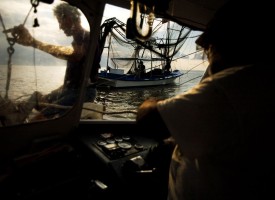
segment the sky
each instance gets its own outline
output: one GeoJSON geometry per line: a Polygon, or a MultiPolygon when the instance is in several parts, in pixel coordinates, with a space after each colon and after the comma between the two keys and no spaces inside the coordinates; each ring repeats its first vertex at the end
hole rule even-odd
{"type": "MultiPolygon", "coordinates": [[[[31,5],[29,0],[0,0],[0,13],[2,17],[5,29],[13,28],[13,27],[24,23],[25,19],[26,21],[25,26],[36,39],[52,44],[65,45],[70,45],[72,40],[71,36],[69,38],[64,35],[63,31],[59,29],[59,25],[56,19],[53,14],[52,7],[60,3],[60,0],[55,0],[53,4],[39,3],[36,14],[32,8],[30,14],[31,5]],[[37,18],[40,25],[39,27],[33,28],[34,18],[37,18]]],[[[126,9],[120,9],[116,7],[111,5],[107,5],[104,14],[102,21],[103,21],[109,18],[114,17],[115,13],[120,13],[116,17],[121,21],[125,23],[130,14],[130,11],[126,9]]],[[[7,49],[9,45],[6,39],[6,35],[2,32],[4,29],[2,23],[0,23],[0,64],[7,64],[7,49]]],[[[20,62],[24,64],[29,62],[27,60],[23,60],[19,57],[26,57],[26,54],[30,54],[31,49],[14,44],[15,52],[13,56],[13,60],[15,64],[20,62]],[[20,52],[21,56],[16,53],[20,52]]],[[[84,15],[82,13],[81,19],[82,25],[85,29],[89,30],[89,24],[84,15]]],[[[48,60],[51,60],[49,56],[44,53],[36,51],[44,58],[48,60]]],[[[10,33],[8,36],[11,37],[10,33]]]]}
{"type": "MultiPolygon", "coordinates": [[[[53,14],[52,7],[60,3],[60,0],[55,0],[53,4],[40,3],[37,9],[37,13],[34,13],[32,9],[30,13],[29,13],[31,5],[29,0],[0,0],[0,13],[3,19],[4,24],[6,29],[13,28],[13,27],[23,23],[26,19],[26,23],[25,25],[33,36],[37,39],[51,44],[64,45],[70,45],[73,38],[64,36],[63,31],[59,29],[59,25],[56,19],[53,14]],[[34,22],[34,18],[37,18],[40,26],[35,28],[32,27],[34,22]]],[[[121,21],[125,23],[130,15],[130,10],[125,9],[110,5],[106,5],[102,22],[108,18],[115,17],[121,21]]],[[[14,45],[15,51],[13,57],[13,61],[18,64],[19,63],[28,63],[28,60],[23,60],[20,58],[23,56],[25,59],[27,54],[32,55],[34,51],[28,47],[24,47],[16,44],[14,45]],[[21,57],[18,54],[20,51],[21,57]]],[[[6,39],[6,35],[1,32],[4,30],[2,23],[0,23],[0,64],[7,64],[7,50],[6,50],[9,45],[6,39]]],[[[40,55],[40,61],[45,59],[48,61],[53,59],[48,54],[37,51],[35,52],[40,55]]],[[[84,15],[81,17],[83,27],[89,30],[89,24],[84,15]]],[[[58,60],[55,62],[59,62],[58,60]]]]}
{"type": "Polygon", "coordinates": [[[103,21],[111,17],[115,17],[114,16],[121,21],[125,23],[126,23],[127,20],[130,16],[130,10],[122,8],[117,7],[109,4],[107,4],[104,11],[103,21]],[[119,15],[116,14],[119,13],[119,15]]]}

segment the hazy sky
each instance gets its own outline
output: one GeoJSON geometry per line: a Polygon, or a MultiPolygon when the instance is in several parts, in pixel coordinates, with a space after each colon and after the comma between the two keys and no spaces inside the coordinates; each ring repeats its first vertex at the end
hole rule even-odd
{"type": "MultiPolygon", "coordinates": [[[[60,3],[60,0],[55,0],[53,4],[39,3],[36,14],[32,8],[30,14],[31,5],[29,0],[0,0],[0,12],[6,29],[9,29],[21,24],[26,20],[25,26],[35,38],[44,42],[60,45],[71,45],[72,38],[64,35],[63,31],[59,29],[59,25],[53,13],[52,8],[56,5],[60,3]],[[39,27],[33,28],[34,18],[37,18],[40,25],[39,27]]],[[[110,17],[114,17],[116,15],[113,13],[120,13],[116,17],[125,23],[130,14],[130,11],[125,9],[120,9],[114,6],[108,5],[107,6],[103,17],[103,21],[110,17]]],[[[6,39],[6,35],[2,32],[4,29],[2,23],[0,23],[0,64],[6,64],[7,60],[7,50],[6,50],[9,45],[6,39]]],[[[17,53],[17,47],[19,51],[20,49],[20,54],[24,55],[33,50],[29,48],[23,47],[15,43],[14,47],[16,52],[13,56],[15,61],[18,57],[17,53]],[[22,51],[22,47],[24,51],[22,51]]],[[[87,21],[84,15],[82,15],[81,19],[83,27],[88,30],[90,29],[87,21]]],[[[48,55],[44,55],[42,56],[48,57],[48,55]]]]}
{"type": "Polygon", "coordinates": [[[111,17],[115,17],[121,21],[125,23],[126,23],[127,20],[130,16],[130,10],[125,9],[121,8],[111,5],[106,5],[104,12],[103,21],[111,17]],[[118,12],[119,14],[119,15],[117,14],[118,12]]]}
{"type": "MultiPolygon", "coordinates": [[[[53,6],[60,3],[60,0],[55,0],[53,4],[39,3],[37,9],[37,13],[35,13],[33,8],[30,13],[31,5],[29,0],[0,0],[0,12],[6,29],[9,29],[24,23],[26,20],[25,26],[35,38],[41,41],[52,44],[59,45],[71,45],[72,37],[67,37],[62,30],[59,29],[59,25],[56,18],[53,14],[53,6]],[[34,20],[36,17],[40,26],[33,28],[34,20]]],[[[15,43],[14,47],[15,51],[12,56],[12,60],[14,64],[28,64],[33,61],[34,50],[29,47],[25,47],[15,43]]],[[[4,29],[2,23],[0,23],[0,64],[6,64],[8,56],[6,48],[10,47],[6,39],[6,35],[2,32],[4,29]]],[[[60,61],[60,59],[57,59],[50,55],[46,53],[36,50],[35,52],[38,57],[37,60],[37,64],[39,65],[38,61],[47,61],[47,63],[53,62],[53,64],[60,61]]],[[[86,29],[90,29],[86,19],[83,16],[83,21],[86,29]]],[[[12,37],[9,33],[7,37],[12,37]]]]}
{"type": "MultiPolygon", "coordinates": [[[[28,17],[29,10],[30,12],[31,5],[29,0],[0,0],[0,13],[3,19],[4,24],[6,29],[13,28],[13,27],[23,23],[26,19],[26,23],[25,25],[33,36],[37,39],[51,44],[64,45],[70,45],[73,38],[65,36],[62,30],[59,29],[59,25],[55,17],[54,17],[52,9],[55,5],[60,3],[60,0],[55,0],[53,4],[38,3],[40,4],[37,8],[37,13],[34,13],[32,9],[28,17]],[[33,28],[34,18],[37,18],[40,25],[39,27],[33,28]]],[[[115,17],[121,21],[125,23],[130,15],[130,10],[120,8],[110,5],[106,5],[102,21],[112,17],[115,17]]],[[[18,54],[19,52],[25,58],[29,57],[32,62],[33,49],[28,47],[23,47],[17,44],[14,45],[15,51],[13,57],[13,61],[17,64],[23,60],[18,54]]],[[[0,64],[7,64],[7,48],[9,45],[6,39],[6,35],[2,33],[3,29],[2,23],[0,23],[0,64]]],[[[36,53],[42,55],[41,59],[44,58],[48,59],[49,58],[54,59],[50,55],[41,52],[37,50],[36,53]]],[[[84,27],[89,30],[89,25],[83,14],[82,19],[82,23],[84,27]]],[[[24,64],[28,62],[28,60],[24,60],[24,64]]]]}

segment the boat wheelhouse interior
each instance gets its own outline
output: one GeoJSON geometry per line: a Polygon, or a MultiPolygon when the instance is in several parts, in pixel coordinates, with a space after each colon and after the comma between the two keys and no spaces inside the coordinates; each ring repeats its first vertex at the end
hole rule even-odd
{"type": "MultiPolygon", "coordinates": [[[[193,0],[164,0],[158,1],[132,0],[65,0],[1,0],[0,5],[0,124],[0,199],[16,199],[21,200],[59,198],[96,199],[167,199],[168,169],[173,146],[169,142],[165,145],[149,135],[153,130],[139,130],[134,120],[138,106],[149,97],[167,98],[185,91],[199,82],[207,67],[207,61],[202,52],[195,44],[195,40],[205,28],[207,23],[214,13],[226,1],[216,0],[201,1],[193,0]],[[62,28],[53,12],[54,8],[61,3],[71,4],[80,14],[81,25],[89,34],[89,39],[85,42],[88,47],[85,52],[84,61],[78,66],[81,70],[78,87],[74,88],[73,101],[70,105],[43,102],[41,97],[61,88],[66,78],[67,60],[41,50],[33,43],[39,41],[61,47],[70,47],[76,43],[62,28]],[[150,61],[158,56],[158,76],[162,78],[168,62],[172,73],[180,73],[171,86],[163,82],[147,86],[141,84],[133,89],[121,89],[109,87],[99,81],[91,82],[89,76],[103,73],[110,74],[110,68],[117,76],[123,71],[130,73],[137,60],[143,60],[144,64],[154,68],[150,61]],[[29,45],[17,44],[18,35],[13,32],[22,24],[34,38],[29,45]],[[114,16],[126,25],[121,27],[119,31],[113,27],[101,29],[104,22],[114,16]],[[87,87],[96,88],[97,94],[93,102],[85,98],[89,92],[87,87]],[[174,35],[165,35],[168,31],[177,31],[177,36],[169,41],[174,35]],[[165,31],[157,28],[159,24],[166,25],[165,31]],[[41,115],[43,109],[47,109],[48,117],[41,115]],[[130,56],[134,59],[122,59],[130,56]],[[188,30],[188,34],[182,30],[188,30]]],[[[141,74],[135,74],[136,79],[141,74]]]]}

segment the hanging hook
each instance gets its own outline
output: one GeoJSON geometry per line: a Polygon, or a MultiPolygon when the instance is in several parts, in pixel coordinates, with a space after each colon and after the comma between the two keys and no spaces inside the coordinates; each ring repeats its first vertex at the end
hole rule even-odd
{"type": "MultiPolygon", "coordinates": [[[[30,0],[33,8],[34,8],[34,13],[37,13],[37,7],[39,4],[39,0],[30,0]]],[[[39,27],[38,19],[36,18],[35,17],[33,27],[39,27]]]]}
{"type": "Polygon", "coordinates": [[[38,19],[36,18],[34,19],[34,23],[33,27],[39,27],[38,19]]]}
{"type": "Polygon", "coordinates": [[[152,31],[153,33],[152,28],[155,16],[154,13],[154,4],[147,6],[146,4],[142,4],[137,0],[131,0],[131,17],[127,19],[126,32],[126,37],[129,39],[137,39],[143,41],[147,40],[151,37],[152,31]],[[143,26],[145,20],[145,16],[148,16],[147,20],[148,20],[147,24],[148,30],[146,30],[146,33],[143,33],[143,29],[145,29],[143,26]],[[140,22],[138,26],[137,22],[137,19],[139,15],[140,17],[140,22]]]}
{"type": "Polygon", "coordinates": [[[34,8],[34,13],[37,13],[37,9],[36,8],[39,4],[39,0],[30,0],[31,3],[34,8]]]}

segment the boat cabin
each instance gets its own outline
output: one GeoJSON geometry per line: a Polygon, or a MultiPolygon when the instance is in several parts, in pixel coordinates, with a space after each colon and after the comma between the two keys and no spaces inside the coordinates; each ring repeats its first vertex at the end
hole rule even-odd
{"type": "MultiPolygon", "coordinates": [[[[150,131],[144,133],[136,127],[135,117],[138,106],[146,99],[151,96],[162,98],[167,98],[187,90],[199,82],[207,68],[207,58],[202,57],[203,52],[195,46],[195,40],[205,28],[207,23],[217,9],[223,5],[224,0],[163,0],[159,1],[131,0],[30,0],[1,0],[0,5],[0,145],[0,200],[10,199],[25,200],[56,198],[99,199],[167,199],[168,169],[173,145],[162,146],[158,140],[148,136],[150,131]],[[127,57],[132,55],[137,46],[146,47],[151,56],[164,56],[158,61],[168,73],[156,81],[151,79],[134,81],[127,79],[127,87],[121,82],[112,82],[116,87],[103,86],[99,79],[104,79],[103,72],[119,80],[121,75],[129,72],[129,60],[119,60],[117,56],[127,57]],[[171,32],[177,30],[178,37],[173,41],[158,27],[164,23],[171,32]],[[68,14],[65,8],[60,16],[56,8],[60,4],[67,4],[73,7],[74,16],[68,14]],[[123,24],[118,23],[103,27],[104,21],[113,17],[119,19],[123,24]],[[115,63],[108,57],[120,63],[119,71],[107,71],[108,66],[115,68],[115,63]],[[150,49],[145,43],[154,37],[154,48],[150,49]],[[70,102],[62,98],[67,91],[70,95],[70,102]],[[117,48],[111,56],[109,49],[111,44],[117,48]],[[169,70],[163,63],[163,58],[169,59],[169,70]],[[162,48],[169,43],[174,45],[169,49],[162,48]],[[174,84],[167,84],[170,77],[174,84]],[[112,40],[107,38],[113,36],[112,40]]],[[[143,60],[145,65],[152,66],[147,57],[143,60]]],[[[145,56],[140,50],[138,57],[145,56]]]]}

